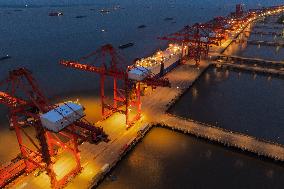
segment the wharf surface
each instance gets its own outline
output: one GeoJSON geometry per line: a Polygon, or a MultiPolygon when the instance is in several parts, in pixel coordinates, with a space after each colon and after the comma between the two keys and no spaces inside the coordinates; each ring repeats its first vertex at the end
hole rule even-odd
{"type": "Polygon", "coordinates": [[[248,64],[239,64],[228,62],[221,62],[223,63],[218,62],[214,62],[214,64],[218,67],[230,68],[243,71],[249,71],[255,73],[267,74],[277,76],[284,76],[284,69],[282,70],[280,70],[272,68],[263,67],[247,65],[248,64]]]}
{"type": "Polygon", "coordinates": [[[210,59],[215,60],[215,59],[218,60],[229,61],[233,62],[238,61],[244,63],[252,64],[263,63],[274,65],[284,65],[284,61],[268,60],[260,58],[255,58],[245,57],[234,55],[229,55],[216,53],[212,53],[209,55],[213,58],[210,59]]]}
{"type": "Polygon", "coordinates": [[[255,40],[246,40],[242,41],[242,40],[237,39],[235,40],[234,41],[242,43],[246,43],[250,45],[255,45],[268,46],[283,47],[284,47],[284,42],[271,41],[255,40]]]}
{"type": "MultiPolygon", "coordinates": [[[[108,119],[99,123],[106,131],[110,135],[111,141],[108,143],[102,143],[98,145],[83,143],[80,147],[83,168],[82,172],[73,179],[65,188],[90,188],[96,185],[116,164],[123,156],[141,137],[139,130],[146,125],[150,125],[148,129],[153,126],[158,125],[162,126],[207,139],[229,146],[277,160],[284,161],[284,146],[240,133],[235,132],[197,122],[192,120],[188,120],[171,115],[167,113],[168,107],[176,101],[196,80],[210,65],[208,62],[202,62],[200,70],[188,64],[178,66],[166,76],[171,80],[172,88],[162,88],[158,87],[155,91],[142,97],[143,109],[144,114],[142,120],[129,129],[125,129],[124,121],[124,116],[120,114],[115,114],[108,119]]],[[[37,177],[32,174],[31,175],[22,177],[16,181],[16,188],[39,188],[43,186],[50,189],[49,177],[44,173],[37,177]]],[[[70,160],[66,159],[62,165],[61,169],[68,167],[70,160]]]]}
{"type": "Polygon", "coordinates": [[[279,24],[273,24],[275,25],[268,24],[264,24],[266,25],[257,25],[253,26],[254,28],[263,29],[276,29],[276,30],[280,29],[280,30],[284,29],[284,26],[283,26],[279,24]]]}
{"type": "MultiPolygon", "coordinates": [[[[227,67],[228,67],[241,70],[254,72],[266,74],[271,74],[277,76],[283,76],[284,74],[284,61],[278,61],[268,60],[257,58],[251,58],[247,57],[235,56],[220,54],[215,54],[214,57],[214,61],[210,62],[218,66],[227,67]]],[[[210,55],[213,56],[213,55],[214,54],[210,55]]]]}
{"type": "MultiPolygon", "coordinates": [[[[85,143],[79,146],[81,156],[82,172],[69,182],[66,187],[71,189],[80,188],[91,188],[97,185],[106,175],[135,144],[143,137],[143,133],[147,132],[151,127],[157,125],[176,130],[203,138],[208,139],[221,144],[234,147],[238,149],[250,152],[280,161],[284,161],[284,146],[240,133],[235,132],[191,120],[184,119],[167,113],[168,108],[189,88],[210,65],[210,61],[201,61],[201,65],[199,69],[189,64],[180,65],[165,76],[171,81],[172,88],[163,88],[159,87],[151,93],[147,94],[141,98],[142,102],[143,115],[142,119],[129,129],[125,129],[125,117],[121,114],[117,113],[105,120],[96,124],[102,126],[111,139],[110,143],[101,143],[97,145],[93,144],[85,143]]],[[[14,184],[7,187],[20,189],[47,188],[51,188],[49,178],[44,171],[43,173],[35,177],[33,173],[27,176],[23,176],[14,181],[14,184]]],[[[67,157],[63,157],[59,165],[55,164],[58,175],[72,166],[72,160],[67,157]]],[[[223,47],[216,48],[214,51],[218,54],[222,53],[233,40],[228,40],[223,47]]]]}
{"type": "Polygon", "coordinates": [[[244,32],[256,35],[264,35],[279,36],[283,36],[283,33],[277,32],[265,32],[257,31],[259,32],[255,31],[246,31],[244,32]]]}
{"type": "MultiPolygon", "coordinates": [[[[261,139],[241,133],[235,132],[221,128],[202,123],[197,122],[192,120],[189,120],[165,113],[162,113],[158,116],[158,112],[162,112],[167,111],[161,107],[166,106],[163,102],[164,97],[160,97],[159,95],[152,95],[150,99],[148,99],[146,106],[154,102],[161,104],[159,110],[157,104],[151,109],[152,113],[156,114],[157,120],[152,120],[153,123],[161,125],[172,129],[181,131],[193,135],[223,144],[229,146],[237,148],[241,150],[250,152],[280,161],[284,161],[284,146],[280,144],[275,143],[261,139]]],[[[174,71],[179,73],[171,73],[167,76],[172,81],[177,81],[172,83],[173,87],[176,91],[175,94],[171,94],[169,89],[160,89],[158,90],[164,94],[169,94],[168,96],[178,99],[178,96],[183,94],[193,83],[195,79],[189,76],[189,75],[198,78],[202,71],[208,67],[206,66],[200,70],[200,73],[196,73],[195,71],[190,71],[190,68],[186,65],[182,65],[174,71]],[[178,76],[182,77],[189,73],[188,78],[188,80],[177,79],[178,76]],[[179,87],[179,90],[174,88],[179,87]]],[[[147,106],[147,110],[149,109],[147,106]]]]}
{"type": "Polygon", "coordinates": [[[262,45],[269,46],[284,47],[284,42],[268,41],[264,41],[252,40],[248,40],[247,43],[251,45],[260,45],[264,46],[262,45]]]}

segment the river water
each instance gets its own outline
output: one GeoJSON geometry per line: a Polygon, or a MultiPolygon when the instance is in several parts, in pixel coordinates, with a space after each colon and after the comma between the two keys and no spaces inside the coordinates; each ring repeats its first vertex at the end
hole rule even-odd
{"type": "MultiPolygon", "coordinates": [[[[237,0],[202,0],[198,1],[190,0],[99,0],[95,2],[91,0],[64,0],[60,1],[52,0],[7,0],[0,2],[0,56],[11,55],[11,59],[0,62],[0,80],[4,79],[9,70],[21,67],[25,67],[31,70],[44,93],[53,101],[59,101],[68,99],[79,100],[86,108],[89,120],[96,122],[99,118],[98,96],[99,92],[98,77],[92,74],[66,68],[59,65],[58,61],[62,59],[77,59],[95,50],[104,44],[111,43],[116,47],[121,44],[132,42],[136,45],[120,52],[128,65],[134,58],[147,56],[160,48],[165,47],[166,43],[156,38],[175,31],[186,25],[206,21],[216,16],[225,15],[234,10],[237,0]],[[65,15],[61,17],[49,17],[48,13],[53,11],[62,11],[65,15]],[[108,14],[102,14],[98,11],[103,8],[108,8],[112,11],[108,14]],[[148,27],[142,29],[136,28],[143,24],[148,27]],[[114,11],[113,6],[121,5],[114,11]],[[173,17],[170,21],[164,19],[168,17],[173,17]],[[76,16],[84,16],[77,19],[76,16]]],[[[231,169],[230,165],[222,163],[232,159],[236,159],[240,156],[250,159],[249,164],[257,164],[248,168],[248,173],[256,174],[261,168],[262,163],[266,165],[263,174],[268,174],[267,180],[254,179],[254,183],[267,181],[267,186],[277,177],[284,178],[279,174],[274,174],[274,170],[283,170],[279,167],[249,158],[238,153],[231,152],[219,147],[205,143],[189,137],[178,138],[182,135],[170,132],[169,140],[173,143],[186,146],[189,139],[191,148],[203,150],[204,154],[195,156],[186,148],[192,162],[199,162],[199,175],[203,173],[203,178],[213,180],[214,176],[218,172],[227,178],[238,180],[237,174],[226,175],[226,170],[231,169]],[[215,161],[207,162],[202,157],[208,156],[217,149],[227,152],[218,155],[221,168],[214,171],[206,169],[208,165],[215,166],[215,161]],[[227,158],[230,153],[232,158],[227,158]]],[[[7,109],[1,106],[0,111],[0,160],[1,164],[13,158],[19,153],[14,133],[8,129],[7,109]],[[9,148],[6,147],[9,140],[9,148]]],[[[187,181],[191,177],[183,177],[184,173],[193,175],[193,172],[182,172],[179,177],[180,168],[176,167],[174,162],[156,159],[151,170],[166,175],[168,180],[182,178],[181,182],[175,182],[176,186],[197,186],[204,183],[199,180],[191,180],[190,185],[187,181]],[[158,165],[157,170],[153,169],[158,165]]],[[[168,160],[178,158],[185,161],[189,156],[183,156],[183,152],[175,151],[175,145],[164,147],[165,152],[164,157],[168,160]]],[[[271,5],[271,0],[243,0],[248,8],[271,5]]],[[[163,188],[166,182],[161,177],[146,177],[155,183],[155,187],[163,188]]],[[[141,157],[153,157],[156,153],[149,147],[140,153],[141,157]]],[[[129,185],[129,188],[143,188],[144,181],[139,185],[129,185]]],[[[135,172],[135,168],[126,170],[124,177],[129,176],[129,171],[135,172]]],[[[147,171],[136,176],[137,179],[145,177],[147,171]]],[[[167,134],[162,129],[151,133],[167,134]]],[[[274,0],[272,4],[281,4],[282,0],[274,0]]],[[[138,166],[143,167],[143,162],[136,161],[138,166]]],[[[237,166],[244,166],[241,162],[237,161],[237,166]]],[[[147,142],[155,147],[155,143],[147,142]]],[[[114,188],[120,188],[117,184],[114,188]]],[[[133,176],[133,183],[136,181],[133,176]]]]}
{"type": "Polygon", "coordinates": [[[215,145],[193,137],[162,128],[154,128],[146,136],[117,166],[103,182],[99,185],[98,189],[143,189],[147,188],[166,189],[198,188],[205,189],[217,188],[246,189],[278,189],[283,188],[284,168],[275,164],[263,161],[250,156],[227,149],[222,146],[215,145]]]}
{"type": "Polygon", "coordinates": [[[269,76],[225,69],[219,69],[214,67],[210,67],[194,84],[175,104],[170,111],[173,114],[177,115],[231,130],[249,134],[261,138],[277,142],[284,144],[284,129],[283,125],[284,117],[282,116],[284,112],[284,105],[283,96],[284,92],[283,79],[269,76]]]}
{"type": "MultiPolygon", "coordinates": [[[[12,58],[4,61],[0,61],[0,81],[6,77],[9,70],[21,67],[25,67],[32,71],[34,76],[38,82],[41,89],[51,100],[56,102],[67,99],[75,100],[79,99],[86,109],[94,115],[92,110],[100,108],[89,104],[96,102],[98,107],[99,83],[97,74],[87,73],[60,66],[58,62],[62,59],[77,59],[94,51],[101,46],[107,43],[111,43],[115,47],[130,42],[136,43],[133,47],[125,49],[119,52],[124,58],[127,65],[135,58],[149,55],[166,45],[166,42],[157,40],[157,37],[173,32],[185,25],[192,24],[198,21],[205,21],[219,14],[226,14],[234,8],[232,3],[225,6],[221,3],[216,5],[211,2],[212,7],[209,7],[210,13],[206,13],[204,4],[199,2],[194,3],[185,1],[177,2],[173,1],[143,1],[139,0],[135,1],[97,1],[97,3],[92,3],[92,1],[66,1],[57,7],[58,1],[11,1],[0,1],[0,57],[9,54],[12,58]],[[62,11],[65,16],[57,17],[51,17],[47,14],[53,11],[62,11]],[[104,7],[112,11],[108,14],[102,14],[98,11],[104,7]],[[141,29],[136,28],[143,24],[148,27],[141,29]],[[166,17],[173,17],[172,21],[165,21],[166,17]],[[113,6],[121,5],[119,9],[114,10],[113,6]],[[194,11],[188,11],[188,9],[195,10],[203,14],[198,14],[194,11]],[[76,16],[87,16],[83,18],[76,18],[76,16]],[[27,8],[24,4],[28,4],[27,8]]],[[[5,141],[10,141],[11,148],[7,148],[6,145],[0,145],[0,163],[6,162],[13,158],[19,153],[17,143],[14,132],[8,130],[7,110],[4,106],[0,106],[0,144],[5,144],[5,141]]],[[[96,119],[90,116],[88,118],[95,121],[99,119],[99,111],[95,114],[96,119]]],[[[0,86],[0,89],[5,89],[6,86],[0,86]]],[[[106,85],[107,90],[112,85],[106,85]]]]}

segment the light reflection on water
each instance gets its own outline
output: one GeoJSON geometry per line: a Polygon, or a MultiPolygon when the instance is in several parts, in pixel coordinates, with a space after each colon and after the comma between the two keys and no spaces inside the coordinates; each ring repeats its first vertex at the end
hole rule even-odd
{"type": "MultiPolygon", "coordinates": [[[[224,54],[229,55],[236,55],[246,57],[256,58],[260,58],[268,60],[283,61],[284,59],[284,48],[282,47],[271,46],[261,45],[250,45],[245,41],[250,40],[255,41],[253,40],[260,41],[283,42],[283,36],[275,37],[277,36],[271,35],[264,35],[254,34],[244,33],[246,34],[242,34],[238,37],[241,41],[234,42],[228,47],[224,53],[224,54]]],[[[246,31],[256,32],[260,32],[261,31],[265,33],[274,32],[279,33],[283,33],[283,30],[280,29],[254,28],[254,26],[258,26],[260,24],[256,24],[252,25],[249,25],[246,31]]],[[[275,26],[282,27],[284,26],[278,24],[278,25],[275,26]]]]}
{"type": "MultiPolygon", "coordinates": [[[[14,12],[14,8],[23,3],[23,1],[12,0],[10,4],[17,2],[15,6],[6,7],[7,1],[0,1],[0,5],[5,7],[0,9],[0,41],[1,45],[0,56],[8,54],[13,58],[1,64],[0,71],[0,81],[6,75],[9,70],[19,67],[26,67],[34,72],[35,76],[44,92],[49,97],[58,97],[53,101],[71,100],[78,99],[86,108],[87,117],[90,121],[94,122],[100,119],[100,110],[98,96],[99,89],[98,78],[92,74],[76,71],[59,66],[58,61],[63,58],[75,59],[93,51],[103,44],[111,43],[117,46],[123,43],[134,42],[135,46],[122,52],[128,62],[137,57],[143,57],[164,46],[165,42],[158,41],[157,37],[165,34],[174,32],[185,25],[206,21],[215,16],[225,15],[233,10],[236,2],[232,0],[226,0],[214,1],[210,0],[192,1],[185,0],[179,1],[167,1],[161,0],[149,1],[111,1],[111,3],[120,3],[125,9],[103,16],[96,11],[92,11],[89,9],[98,9],[109,6],[110,1],[94,4],[89,0],[81,1],[73,0],[68,2],[78,4],[91,2],[92,6],[69,6],[54,7],[40,6],[36,8],[27,8],[20,12],[14,12]],[[47,16],[49,12],[55,10],[64,11],[64,17],[52,18],[47,16]],[[175,23],[164,22],[164,17],[174,17],[175,23]],[[148,26],[143,30],[137,30],[137,26],[143,24],[148,26]],[[75,19],[79,15],[87,15],[82,19],[75,19]],[[107,32],[101,32],[103,28],[107,32]]],[[[133,179],[128,179],[126,183],[116,183],[114,188],[147,188],[147,182],[151,180],[152,186],[163,188],[181,188],[187,184],[192,188],[206,183],[202,180],[197,182],[186,178],[207,178],[213,182],[220,180],[212,176],[217,175],[220,166],[226,177],[225,171],[233,165],[240,168],[246,166],[243,160],[238,160],[239,156],[231,152],[220,154],[219,159],[230,162],[226,166],[219,162],[217,167],[206,170],[206,168],[215,165],[214,159],[215,147],[198,141],[191,143],[178,139],[179,135],[165,132],[158,130],[158,134],[148,142],[148,146],[136,157],[132,158],[126,177],[133,175],[133,179]],[[146,187],[135,185],[135,179],[139,178],[139,183],[146,184],[146,187]],[[181,175],[185,174],[183,182],[175,182],[181,175]],[[140,167],[144,172],[138,175],[134,174],[140,167]],[[232,162],[225,158],[232,154],[232,162]],[[178,157],[178,161],[173,162],[169,161],[178,157]],[[192,170],[200,171],[197,176],[192,170]],[[187,152],[180,154],[181,149],[187,152]],[[154,151],[149,145],[155,146],[154,151]],[[180,161],[189,159],[189,162],[180,161]],[[203,167],[205,172],[201,175],[203,167]],[[158,139],[156,144],[153,139],[158,139]],[[188,155],[183,159],[183,154],[188,155]],[[188,170],[183,168],[189,166],[188,170]],[[167,156],[167,159],[160,159],[167,156]]],[[[14,158],[19,153],[15,134],[8,130],[8,125],[6,117],[7,110],[0,107],[0,121],[1,125],[0,142],[0,158],[2,163],[14,158]],[[9,140],[9,149],[5,146],[9,140]]],[[[267,171],[260,170],[262,176],[266,174],[274,178],[274,170],[267,167],[267,171]]],[[[45,0],[29,1],[38,5],[53,5],[45,0]]],[[[256,4],[254,0],[243,1],[252,9],[256,4]]],[[[262,5],[271,5],[271,0],[261,1],[262,5]]],[[[195,96],[200,97],[202,90],[196,89],[195,96]]],[[[254,168],[247,173],[256,173],[260,169],[254,168]]],[[[237,174],[232,173],[229,178],[238,178],[237,174]]],[[[207,82],[208,86],[213,76],[209,75],[207,82]]],[[[280,0],[274,0],[275,4],[280,3],[280,0]]]]}
{"type": "Polygon", "coordinates": [[[173,114],[199,121],[215,125],[232,130],[237,131],[284,144],[284,139],[283,134],[284,130],[283,125],[284,117],[282,116],[284,112],[284,108],[283,93],[284,95],[283,79],[271,76],[221,69],[214,68],[210,67],[208,71],[197,80],[189,91],[179,99],[170,111],[173,114]],[[207,74],[211,75],[208,82],[208,78],[207,74]]]}
{"type": "Polygon", "coordinates": [[[131,189],[154,188],[158,189],[183,188],[230,188],[235,189],[244,188],[248,189],[253,188],[281,188],[284,175],[284,168],[271,163],[255,159],[255,158],[223,148],[192,137],[169,130],[160,128],[154,128],[119,164],[99,186],[98,189],[123,189],[127,188],[131,189]]]}
{"type": "MultiPolygon", "coordinates": [[[[47,97],[52,98],[51,102],[59,102],[68,99],[76,100],[78,98],[87,108],[87,118],[92,121],[97,121],[100,117],[100,104],[98,100],[99,92],[99,78],[96,74],[83,72],[63,67],[58,64],[59,60],[64,59],[77,59],[95,50],[102,45],[106,43],[111,43],[116,47],[121,44],[132,42],[136,44],[132,47],[119,52],[124,57],[126,62],[130,63],[135,58],[140,57],[144,57],[165,46],[166,42],[157,40],[157,37],[174,32],[184,26],[208,20],[215,16],[229,14],[235,7],[235,1],[218,1],[218,3],[207,0],[199,1],[184,1],[166,2],[162,0],[136,1],[121,0],[119,1],[91,1],[87,0],[58,1],[32,0],[26,3],[33,6],[24,9],[25,2],[16,0],[8,1],[0,1],[0,57],[9,54],[12,58],[6,61],[0,61],[0,81],[6,77],[9,70],[21,67],[25,67],[31,70],[41,89],[47,97]],[[98,12],[102,8],[112,7],[115,4],[119,4],[122,8],[105,15],[98,12]],[[49,17],[48,13],[52,11],[62,11],[65,15],[61,17],[49,17]],[[173,16],[175,23],[168,22],[163,19],[173,16]],[[136,27],[142,24],[148,26],[142,30],[136,27]],[[79,15],[84,15],[88,17],[80,19],[74,18],[79,15]],[[83,3],[92,3],[88,6],[79,6],[83,3]],[[57,7],[53,5],[57,4],[65,5],[57,7]],[[68,6],[72,4],[80,4],[77,6],[68,6]],[[15,9],[20,9],[23,11],[15,11],[15,9]],[[103,29],[107,30],[104,32],[100,31],[103,29]]],[[[7,135],[11,141],[9,150],[3,146],[0,147],[2,153],[0,162],[9,160],[15,157],[18,152],[18,147],[14,133],[8,130],[7,109],[0,105],[0,124],[1,129],[0,136],[1,139],[7,139],[7,135]]],[[[106,90],[111,89],[112,85],[106,84],[106,90]]]]}

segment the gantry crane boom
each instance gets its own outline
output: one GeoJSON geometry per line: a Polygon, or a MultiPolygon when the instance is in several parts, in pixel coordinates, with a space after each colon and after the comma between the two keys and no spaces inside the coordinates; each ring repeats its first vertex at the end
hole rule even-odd
{"type": "MultiPolygon", "coordinates": [[[[8,78],[1,82],[1,86],[6,83],[7,87],[5,90],[3,86],[0,87],[0,104],[3,104],[9,108],[9,114],[10,126],[15,130],[21,153],[22,158],[2,168],[0,174],[0,188],[24,172],[29,173],[37,168],[46,170],[51,180],[51,186],[54,188],[60,188],[66,184],[69,180],[81,171],[80,158],[78,146],[82,141],[97,142],[106,139],[106,136],[102,129],[97,127],[83,119],[72,121],[57,110],[57,105],[50,104],[40,89],[32,76],[30,71],[24,68],[21,68],[10,72],[8,78]],[[54,161],[54,157],[59,155],[58,149],[61,149],[59,153],[68,152],[70,153],[77,165],[59,179],[53,167],[54,161]],[[52,131],[43,126],[40,116],[49,112],[50,111],[54,111],[63,118],[64,121],[68,122],[68,126],[57,132],[52,131]],[[30,134],[24,130],[25,125],[35,128],[36,137],[30,136],[30,134]],[[24,143],[23,137],[26,137],[32,145],[28,145],[24,143]],[[36,144],[35,137],[38,141],[39,145],[36,144]],[[31,123],[28,118],[33,118],[31,123]],[[34,146],[34,150],[30,147],[27,146],[34,146]]],[[[69,111],[77,112],[70,108],[69,111]]]]}
{"type": "Polygon", "coordinates": [[[124,113],[126,117],[126,126],[129,127],[130,126],[141,117],[140,83],[144,83],[148,85],[155,86],[170,86],[169,80],[165,78],[158,78],[154,76],[149,72],[145,78],[141,81],[136,81],[129,78],[128,72],[133,69],[139,69],[133,66],[128,66],[124,60],[116,51],[112,45],[106,44],[97,50],[82,58],[78,61],[62,60],[60,62],[61,65],[85,71],[92,72],[99,74],[101,79],[100,94],[101,98],[102,114],[103,118],[106,118],[116,112],[124,113]],[[113,80],[113,103],[106,103],[106,96],[104,90],[105,86],[105,77],[111,77],[113,80]],[[132,120],[130,117],[130,105],[132,108],[136,108],[137,112],[132,120]],[[124,85],[119,88],[118,83],[118,79],[124,85]],[[93,58],[93,61],[89,60],[93,58]]]}

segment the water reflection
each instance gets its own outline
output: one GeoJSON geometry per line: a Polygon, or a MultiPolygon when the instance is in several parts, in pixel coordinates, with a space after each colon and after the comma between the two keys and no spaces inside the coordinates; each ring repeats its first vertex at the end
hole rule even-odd
{"type": "Polygon", "coordinates": [[[97,187],[100,189],[123,189],[127,188],[132,189],[146,189],[144,188],[155,189],[188,188],[201,188],[205,189],[218,188],[225,188],[238,189],[243,188],[247,189],[264,188],[282,188],[284,175],[284,168],[280,166],[253,158],[246,155],[228,150],[221,146],[217,146],[189,136],[169,130],[160,128],[154,128],[134,149],[130,154],[126,156],[110,174],[118,179],[114,181],[106,179],[97,187]],[[157,141],[162,136],[166,136],[167,143],[157,141]],[[161,165],[163,169],[154,170],[161,165]],[[135,160],[135,166],[132,165],[135,160]]]}
{"type": "Polygon", "coordinates": [[[271,76],[253,73],[243,72],[223,69],[209,68],[207,72],[210,76],[210,80],[208,80],[208,76],[205,74],[201,76],[188,92],[179,99],[170,111],[173,114],[199,121],[204,122],[222,127],[236,131],[247,133],[254,136],[278,142],[284,144],[284,138],[279,137],[284,131],[284,127],[282,127],[284,120],[283,114],[284,112],[284,106],[283,95],[284,93],[283,80],[279,78],[271,76]],[[198,91],[198,95],[196,95],[196,91],[198,91]]]}
{"type": "Polygon", "coordinates": [[[259,26],[263,26],[261,24],[257,23],[251,25],[246,28],[245,32],[240,35],[239,36],[237,40],[232,43],[226,50],[223,54],[232,55],[237,55],[247,57],[260,58],[270,60],[274,60],[279,61],[283,59],[284,55],[284,51],[282,47],[261,45],[260,44],[256,45],[252,45],[248,44],[247,40],[256,41],[266,41],[283,42],[283,35],[278,35],[282,33],[283,33],[283,29],[273,28],[274,27],[269,28],[265,27],[259,28],[259,26]],[[277,35],[273,35],[273,33],[279,34],[277,35]]]}
{"type": "Polygon", "coordinates": [[[196,88],[194,86],[192,89],[192,94],[193,98],[197,98],[198,96],[198,92],[196,88]]]}

